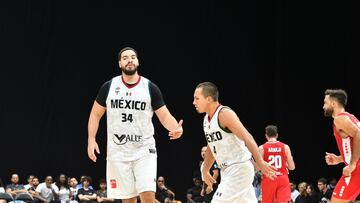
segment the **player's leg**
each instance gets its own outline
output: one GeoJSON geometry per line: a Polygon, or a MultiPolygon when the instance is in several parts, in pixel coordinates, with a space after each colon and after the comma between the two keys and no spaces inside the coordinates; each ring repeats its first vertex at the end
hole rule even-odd
{"type": "Polygon", "coordinates": [[[350,200],[344,200],[336,198],[337,197],[332,197],[330,203],[349,203],[350,200]]]}
{"type": "Polygon", "coordinates": [[[348,177],[342,176],[339,180],[333,192],[332,197],[330,202],[333,203],[347,203],[351,200],[354,200],[360,193],[360,173],[353,173],[352,175],[348,177]]]}
{"type": "Polygon", "coordinates": [[[122,199],[122,203],[137,203],[137,198],[135,197],[128,199],[122,199]]]}
{"type": "Polygon", "coordinates": [[[243,163],[239,163],[229,166],[225,169],[222,169],[221,174],[221,180],[211,202],[214,203],[256,203],[257,201],[254,188],[253,189],[254,169],[253,165],[250,161],[243,163]]]}
{"type": "Polygon", "coordinates": [[[142,203],[154,203],[155,201],[155,192],[151,191],[147,191],[145,192],[141,192],[140,194],[140,198],[142,203]]]}
{"type": "Polygon", "coordinates": [[[277,188],[275,202],[280,203],[286,203],[290,202],[291,198],[291,194],[290,185],[289,179],[287,175],[281,175],[283,176],[279,176],[276,178],[277,184],[278,185],[277,188]]]}
{"type": "Polygon", "coordinates": [[[274,180],[272,180],[268,178],[264,177],[263,179],[262,177],[261,183],[262,201],[262,203],[273,203],[275,199],[276,189],[277,188],[276,179],[274,180]]]}
{"type": "Polygon", "coordinates": [[[131,162],[109,161],[107,161],[107,193],[108,197],[116,199],[121,199],[124,201],[122,202],[131,203],[135,203],[136,201],[136,196],[138,196],[138,194],[135,187],[135,180],[134,175],[131,168],[132,164],[131,162]]]}
{"type": "Polygon", "coordinates": [[[139,192],[141,201],[143,203],[154,203],[155,199],[156,186],[157,164],[157,158],[156,154],[153,154],[149,153],[149,154],[134,162],[133,168],[136,181],[135,183],[136,185],[136,190],[139,192]]]}

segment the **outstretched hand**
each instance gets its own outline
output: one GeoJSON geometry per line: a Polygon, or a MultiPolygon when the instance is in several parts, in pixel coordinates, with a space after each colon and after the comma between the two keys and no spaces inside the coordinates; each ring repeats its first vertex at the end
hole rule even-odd
{"type": "Polygon", "coordinates": [[[182,126],[183,120],[180,120],[177,125],[177,128],[172,131],[169,132],[169,136],[171,140],[180,138],[183,133],[183,129],[182,126]]]}
{"type": "Polygon", "coordinates": [[[88,149],[87,147],[88,157],[94,162],[96,162],[97,158],[95,154],[95,150],[97,153],[98,154],[100,154],[100,152],[97,142],[94,140],[89,140],[88,143],[88,149]]]}
{"type": "Polygon", "coordinates": [[[277,169],[275,167],[268,163],[264,161],[260,164],[258,164],[258,166],[261,172],[266,175],[266,176],[272,180],[276,178],[277,177],[276,173],[277,169]]]}

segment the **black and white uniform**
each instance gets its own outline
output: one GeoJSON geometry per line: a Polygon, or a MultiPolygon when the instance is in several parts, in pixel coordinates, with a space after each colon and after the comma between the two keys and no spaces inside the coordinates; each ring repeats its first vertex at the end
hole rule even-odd
{"type": "Polygon", "coordinates": [[[121,76],[117,76],[107,82],[102,86],[96,99],[99,104],[106,107],[107,121],[107,172],[108,196],[117,199],[126,199],[134,197],[140,193],[146,191],[156,191],[157,156],[154,136],[154,129],[152,119],[154,111],[165,105],[159,88],[145,77],[140,76],[138,81],[133,85],[126,84],[121,76]]]}
{"type": "Polygon", "coordinates": [[[234,134],[227,129],[223,129],[220,125],[218,118],[219,112],[226,106],[219,105],[210,121],[208,113],[205,115],[203,125],[208,147],[211,151],[220,169],[221,176],[221,180],[211,202],[214,203],[256,203],[257,201],[252,184],[254,176],[254,167],[250,160],[252,155],[245,145],[244,141],[240,139],[234,134]]]}

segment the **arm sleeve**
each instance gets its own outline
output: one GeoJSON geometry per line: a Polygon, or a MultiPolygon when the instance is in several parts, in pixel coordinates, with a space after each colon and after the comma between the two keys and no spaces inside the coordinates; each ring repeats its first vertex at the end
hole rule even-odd
{"type": "Polygon", "coordinates": [[[103,84],[99,91],[97,96],[96,98],[96,102],[100,104],[101,106],[106,107],[106,101],[109,91],[111,83],[111,80],[103,84]]]}
{"type": "Polygon", "coordinates": [[[151,100],[151,104],[154,111],[155,111],[165,105],[165,103],[161,92],[158,86],[150,81],[149,82],[149,89],[151,100]]]}

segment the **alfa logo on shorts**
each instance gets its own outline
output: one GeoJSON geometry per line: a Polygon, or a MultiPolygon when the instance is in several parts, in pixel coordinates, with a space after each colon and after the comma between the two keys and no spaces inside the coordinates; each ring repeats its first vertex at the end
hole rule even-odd
{"type": "Polygon", "coordinates": [[[220,192],[216,192],[216,194],[214,195],[218,196],[222,196],[222,193],[220,192]]]}
{"type": "Polygon", "coordinates": [[[115,179],[111,179],[110,182],[111,188],[117,188],[117,184],[115,179]]]}

